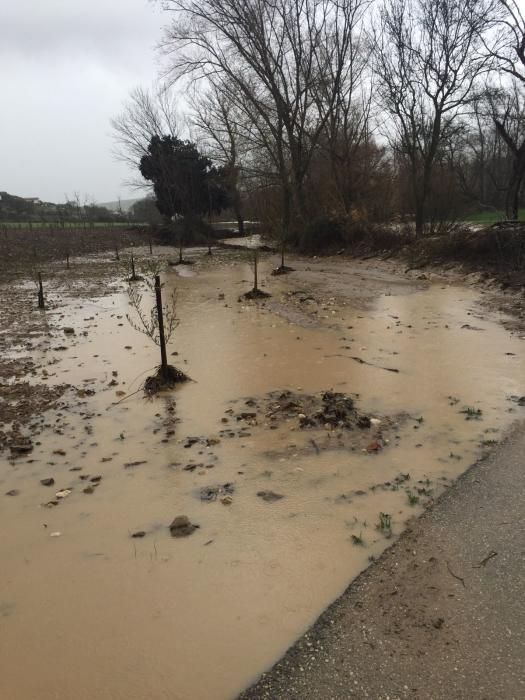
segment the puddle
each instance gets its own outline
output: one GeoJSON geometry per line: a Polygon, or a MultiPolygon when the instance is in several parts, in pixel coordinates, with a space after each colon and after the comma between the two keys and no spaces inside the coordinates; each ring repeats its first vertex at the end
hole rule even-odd
{"type": "MultiPolygon", "coordinates": [[[[480,443],[496,440],[521,412],[507,397],[524,394],[522,346],[492,318],[476,317],[476,292],[457,287],[406,290],[406,286],[377,297],[369,309],[328,304],[324,327],[293,324],[281,315],[236,300],[252,274],[248,265],[210,267],[194,277],[167,272],[166,287],[177,287],[179,325],[169,346],[170,360],[194,379],[166,397],[148,401],[138,393],[125,400],[117,392],[134,393],[157,362],[157,349],[126,322],[127,298],[117,293],[91,303],[77,298],[53,314],[58,326],[73,326],[74,336],[46,338],[33,353],[35,361],[47,364],[48,383],[67,383],[96,392],[65,414],[52,416],[29,457],[0,462],[0,512],[2,571],[0,582],[0,653],[4,670],[0,678],[0,697],[28,700],[74,697],[78,700],[153,699],[216,700],[231,698],[272,664],[389,541],[376,527],[381,512],[391,515],[393,534],[398,534],[426,500],[437,495],[480,454],[480,443]],[[358,410],[372,417],[408,414],[377,455],[357,449],[314,450],[309,435],[293,416],[272,431],[261,415],[256,426],[231,416],[249,399],[288,389],[302,395],[317,395],[329,389],[355,396],[358,410]],[[171,538],[168,526],[180,514],[201,526],[188,537],[171,538]],[[55,508],[39,507],[63,489],[73,489],[55,508]],[[103,477],[90,494],[82,491],[95,476],[103,477]],[[56,481],[50,489],[39,482],[51,476],[56,481]],[[2,494],[14,488],[21,493],[10,499],[2,494]],[[203,438],[186,447],[188,435],[203,438]],[[407,489],[418,501],[410,505],[407,489]],[[235,438],[220,432],[232,428],[235,438]],[[143,539],[130,534],[145,531],[143,539]]],[[[271,282],[274,297],[295,285],[292,277],[271,282]]]]}

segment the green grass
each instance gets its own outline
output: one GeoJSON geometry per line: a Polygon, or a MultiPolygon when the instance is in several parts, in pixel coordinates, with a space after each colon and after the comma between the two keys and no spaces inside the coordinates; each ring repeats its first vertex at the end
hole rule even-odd
{"type": "MultiPolygon", "coordinates": [[[[466,216],[464,220],[470,223],[485,224],[490,224],[505,220],[505,211],[484,211],[482,212],[474,213],[466,216]]],[[[525,220],[525,209],[519,209],[519,220],[525,220]]]]}
{"type": "MultiPolygon", "coordinates": [[[[63,227],[61,224],[54,222],[32,222],[32,229],[43,229],[47,228],[52,229],[84,229],[88,230],[91,228],[118,228],[127,227],[135,225],[141,225],[136,222],[93,222],[93,224],[85,224],[82,222],[65,222],[63,227]]],[[[12,230],[21,229],[30,229],[30,222],[6,222],[0,221],[0,229],[5,228],[12,230]]]]}

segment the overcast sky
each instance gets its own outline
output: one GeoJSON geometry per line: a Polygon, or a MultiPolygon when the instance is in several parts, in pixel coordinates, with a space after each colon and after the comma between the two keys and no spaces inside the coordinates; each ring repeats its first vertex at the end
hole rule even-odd
{"type": "Polygon", "coordinates": [[[159,69],[155,46],[161,36],[161,27],[166,18],[155,4],[140,0],[0,0],[0,190],[23,196],[33,196],[49,201],[60,201],[75,191],[99,201],[138,196],[122,184],[128,174],[125,166],[115,161],[111,153],[110,118],[118,113],[130,89],[138,85],[151,86],[159,69]]]}

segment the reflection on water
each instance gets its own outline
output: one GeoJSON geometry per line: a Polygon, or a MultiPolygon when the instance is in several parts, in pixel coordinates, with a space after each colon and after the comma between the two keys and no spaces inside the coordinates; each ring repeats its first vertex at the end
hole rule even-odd
{"type": "MultiPolygon", "coordinates": [[[[395,534],[420,507],[409,505],[404,488],[376,488],[403,473],[435,496],[478,455],[480,442],[494,440],[515,416],[507,396],[523,392],[524,363],[519,344],[493,320],[471,319],[475,293],[454,286],[379,297],[370,312],[337,307],[329,329],[297,327],[271,312],[237,302],[251,271],[242,267],[213,267],[188,278],[169,272],[166,284],[177,287],[180,323],[169,349],[171,359],[195,380],[176,389],[176,426],[169,398],[146,401],[140,393],[116,405],[118,391],[133,392],[157,361],[157,349],[126,323],[127,300],[117,294],[93,305],[73,301],[64,321],[85,331],[49,370],[50,380],[94,388],[97,393],[66,416],[63,434],[45,431],[29,462],[1,463],[1,489],[20,489],[20,496],[1,500],[0,659],[0,697],[21,700],[61,698],[218,700],[232,697],[272,663],[388,542],[375,527],[380,511],[391,514],[395,534]],[[307,437],[292,419],[273,432],[261,425],[246,429],[248,435],[184,447],[186,436],[216,437],[225,426],[232,401],[286,388],[311,393],[332,389],[359,395],[359,409],[371,415],[409,413],[411,417],[399,430],[399,438],[377,455],[349,451],[309,452],[300,449],[307,437]],[[233,482],[232,503],[202,502],[196,495],[201,487],[233,482]],[[167,526],[176,515],[185,514],[201,527],[187,539],[171,539],[167,526]],[[38,507],[53,494],[39,483],[52,475],[57,488],[74,488],[56,509],[38,507]],[[103,476],[93,495],[83,494],[83,474],[103,476]],[[482,420],[466,420],[460,409],[468,406],[482,409],[482,420]],[[269,504],[255,494],[269,488],[285,498],[269,504]],[[365,495],[341,500],[341,495],[357,491],[365,495]],[[137,530],[147,531],[143,539],[129,538],[137,530]],[[354,544],[352,534],[362,538],[364,546],[354,544]],[[398,368],[398,374],[371,365],[398,368]],[[372,365],[359,364],[351,357],[363,358],[372,365]]],[[[274,281],[276,291],[293,281],[274,281]]]]}

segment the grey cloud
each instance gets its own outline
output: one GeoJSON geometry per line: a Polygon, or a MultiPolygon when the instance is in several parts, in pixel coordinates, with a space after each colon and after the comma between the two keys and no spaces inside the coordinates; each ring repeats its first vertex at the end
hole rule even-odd
{"type": "Polygon", "coordinates": [[[161,26],[165,18],[156,5],[144,0],[19,0],[10,3],[0,1],[0,78],[2,106],[0,110],[0,189],[25,196],[36,196],[50,200],[63,200],[64,194],[79,191],[100,201],[113,200],[119,195],[132,197],[135,193],[122,185],[131,173],[113,159],[109,120],[119,112],[129,90],[137,85],[150,85],[155,79],[158,68],[154,48],[161,35],[161,26]]]}

